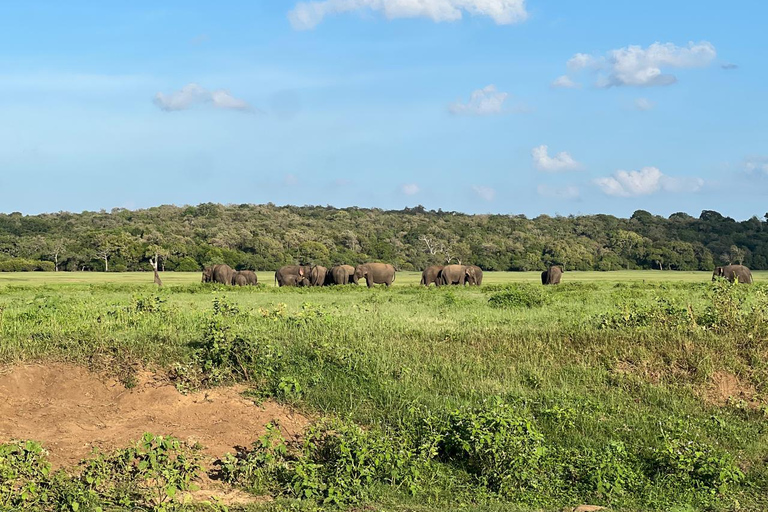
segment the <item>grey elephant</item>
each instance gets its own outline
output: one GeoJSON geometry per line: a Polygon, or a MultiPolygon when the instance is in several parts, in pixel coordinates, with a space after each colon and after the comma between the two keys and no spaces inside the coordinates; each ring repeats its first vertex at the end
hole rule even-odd
{"type": "Polygon", "coordinates": [[[320,265],[316,265],[311,268],[308,277],[312,286],[325,286],[328,270],[326,267],[320,265]]]}
{"type": "Polygon", "coordinates": [[[370,288],[377,284],[385,284],[388,288],[395,280],[396,271],[393,265],[381,263],[366,263],[357,266],[353,275],[353,282],[357,284],[360,279],[365,279],[368,287],[370,288]]]}
{"type": "Polygon", "coordinates": [[[440,271],[440,285],[463,285],[468,284],[472,285],[476,284],[476,277],[474,267],[463,265],[447,265],[440,271]]]}
{"type": "Polygon", "coordinates": [[[561,268],[557,266],[552,266],[547,270],[543,271],[541,274],[541,280],[543,285],[556,285],[560,283],[562,274],[563,272],[561,268]]]}
{"type": "Polygon", "coordinates": [[[437,286],[439,286],[438,280],[440,273],[444,266],[440,265],[431,265],[426,268],[422,273],[420,284],[428,287],[429,285],[433,283],[437,286]]]}
{"type": "Polygon", "coordinates": [[[474,283],[468,283],[468,284],[472,285],[481,286],[482,285],[483,277],[483,273],[482,269],[478,266],[474,265],[470,265],[468,266],[474,270],[474,272],[475,278],[474,283]]]}
{"type": "Polygon", "coordinates": [[[306,277],[302,275],[290,274],[283,277],[281,287],[307,287],[312,286],[310,280],[306,277]]]}
{"type": "Polygon", "coordinates": [[[282,267],[275,272],[275,283],[279,286],[284,286],[287,276],[295,276],[293,287],[302,279],[300,278],[308,278],[311,271],[311,266],[290,265],[282,267]]]}
{"type": "Polygon", "coordinates": [[[751,270],[747,267],[742,265],[728,265],[726,266],[716,267],[713,273],[712,280],[714,281],[716,278],[721,277],[726,279],[731,282],[738,280],[739,283],[747,284],[751,284],[753,281],[751,270]]]}
{"type": "Polygon", "coordinates": [[[329,272],[330,284],[345,285],[353,281],[355,271],[355,267],[348,265],[337,265],[332,268],[329,272]]]}
{"type": "Polygon", "coordinates": [[[256,273],[250,270],[244,270],[242,271],[236,271],[233,275],[232,281],[232,285],[239,286],[252,286],[257,284],[257,277],[256,273]]]}
{"type": "Polygon", "coordinates": [[[211,282],[223,284],[232,284],[232,280],[235,270],[225,264],[217,264],[204,268],[202,275],[202,282],[206,283],[211,282]]]}

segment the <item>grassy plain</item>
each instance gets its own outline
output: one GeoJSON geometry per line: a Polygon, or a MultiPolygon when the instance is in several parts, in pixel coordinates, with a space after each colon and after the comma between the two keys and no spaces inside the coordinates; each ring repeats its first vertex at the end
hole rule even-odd
{"type": "MultiPolygon", "coordinates": [[[[92,272],[68,272],[50,273],[38,272],[4,273],[0,272],[0,286],[7,284],[27,285],[48,284],[100,284],[104,283],[125,284],[152,284],[152,272],[134,272],[114,273],[92,272]]],[[[582,272],[567,272],[563,278],[563,282],[600,282],[611,283],[644,282],[652,283],[661,282],[708,282],[711,278],[711,272],[679,271],[649,271],[627,270],[625,271],[601,272],[592,271],[582,272]]],[[[529,283],[540,283],[540,272],[484,272],[484,284],[529,283]]],[[[202,275],[198,272],[169,272],[160,274],[165,285],[174,285],[195,284],[200,282],[202,275]]],[[[418,285],[422,274],[418,272],[398,272],[394,286],[418,285]]],[[[267,286],[274,286],[274,272],[257,272],[259,283],[267,286]]],[[[755,282],[768,281],[768,271],[753,271],[755,282]]]]}
{"type": "Polygon", "coordinates": [[[538,273],[486,273],[483,288],[418,288],[418,273],[400,273],[393,289],[365,288],[275,289],[271,273],[259,273],[260,287],[242,289],[199,284],[200,274],[163,274],[164,288],[153,287],[150,273],[116,274],[90,273],[0,274],[0,361],[7,364],[32,360],[63,360],[128,375],[139,365],[170,373],[183,389],[247,380],[258,397],[274,397],[316,417],[342,421],[316,438],[340,437],[276,467],[274,458],[255,458],[232,469],[232,481],[246,489],[287,499],[252,507],[256,510],[310,510],[333,503],[341,508],[371,506],[375,510],[557,510],[587,502],[624,510],[759,510],[768,508],[768,428],[768,301],[763,273],[756,272],[754,286],[712,285],[709,272],[567,272],[560,287],[541,287],[538,273]]]}

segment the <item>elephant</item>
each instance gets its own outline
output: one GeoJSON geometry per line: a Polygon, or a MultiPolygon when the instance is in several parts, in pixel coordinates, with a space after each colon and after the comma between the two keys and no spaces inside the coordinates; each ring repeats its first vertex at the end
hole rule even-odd
{"type": "Polygon", "coordinates": [[[372,287],[376,284],[385,284],[388,288],[395,280],[396,271],[393,265],[381,263],[366,263],[357,266],[353,275],[353,282],[357,284],[361,278],[365,278],[368,288],[372,287]]]}
{"type": "Polygon", "coordinates": [[[563,272],[561,268],[557,266],[552,266],[547,270],[546,270],[541,273],[541,277],[542,285],[556,285],[560,283],[561,277],[563,272]]]}
{"type": "Polygon", "coordinates": [[[300,282],[300,278],[308,278],[311,271],[311,266],[288,265],[282,267],[275,272],[275,283],[279,286],[284,286],[285,280],[286,277],[292,275],[296,277],[292,286],[296,286],[296,283],[300,282]]]}
{"type": "Polygon", "coordinates": [[[211,282],[223,284],[232,284],[232,280],[235,270],[225,264],[217,264],[204,268],[202,275],[202,282],[205,283],[211,282]]]}
{"type": "Polygon", "coordinates": [[[713,273],[712,280],[715,281],[717,277],[722,277],[731,282],[738,280],[738,283],[751,284],[753,281],[751,270],[747,267],[742,265],[726,265],[728,266],[716,267],[713,273]]]}
{"type": "Polygon", "coordinates": [[[353,277],[355,272],[355,268],[349,265],[336,265],[329,271],[330,283],[328,284],[345,285],[353,281],[353,277]]]}
{"type": "Polygon", "coordinates": [[[248,270],[244,270],[242,271],[236,271],[233,275],[232,281],[232,285],[240,286],[257,285],[257,277],[254,271],[248,270]]]}
{"type": "Polygon", "coordinates": [[[306,277],[302,275],[294,274],[289,274],[284,276],[281,282],[280,286],[289,287],[307,287],[312,286],[310,280],[306,277]]]}
{"type": "Polygon", "coordinates": [[[464,265],[447,265],[440,271],[440,285],[455,285],[476,284],[476,275],[473,267],[464,265]]]}
{"type": "Polygon", "coordinates": [[[481,286],[482,284],[483,276],[483,272],[482,270],[479,266],[473,265],[468,266],[473,269],[474,269],[475,277],[475,281],[474,283],[470,282],[469,284],[472,285],[481,286]]]}
{"type": "Polygon", "coordinates": [[[324,286],[326,283],[326,278],[329,270],[325,267],[320,265],[316,265],[311,268],[308,276],[311,284],[311,286],[324,286]]]}
{"type": "Polygon", "coordinates": [[[433,265],[426,268],[422,273],[420,284],[428,287],[429,285],[433,283],[437,286],[439,286],[438,279],[442,270],[445,267],[441,265],[433,265]]]}

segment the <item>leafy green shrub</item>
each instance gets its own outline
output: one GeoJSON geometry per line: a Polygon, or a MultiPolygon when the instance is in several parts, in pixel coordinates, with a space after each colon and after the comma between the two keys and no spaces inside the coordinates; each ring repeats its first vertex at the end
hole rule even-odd
{"type": "Polygon", "coordinates": [[[162,304],[167,301],[156,295],[141,296],[135,295],[134,294],[132,302],[132,312],[141,313],[159,313],[162,309],[162,304]]]}
{"type": "Polygon", "coordinates": [[[623,442],[612,440],[603,449],[582,449],[567,452],[566,457],[561,457],[561,468],[566,470],[568,474],[566,478],[568,483],[578,487],[581,494],[595,497],[597,499],[613,503],[633,492],[640,490],[648,482],[648,478],[643,474],[640,461],[628,451],[623,442]]]}
{"type": "Polygon", "coordinates": [[[127,507],[145,507],[159,511],[174,510],[179,503],[173,500],[179,492],[196,490],[196,485],[192,482],[199,477],[201,455],[198,447],[186,447],[177,439],[170,436],[156,436],[146,432],[140,441],[133,447],[116,451],[107,455],[101,454],[83,463],[83,469],[79,479],[86,489],[99,497],[101,502],[113,505],[127,507]]]}
{"type": "Polygon", "coordinates": [[[645,328],[652,327],[664,329],[673,329],[690,328],[694,326],[695,322],[692,310],[676,304],[667,298],[658,296],[650,300],[629,300],[619,303],[614,310],[597,315],[596,320],[597,328],[602,329],[645,328]]]}
{"type": "Polygon", "coordinates": [[[520,285],[510,287],[505,291],[492,295],[489,299],[489,306],[496,308],[529,308],[540,307],[547,303],[548,298],[545,292],[537,287],[520,285]]]}
{"type": "Polygon", "coordinates": [[[544,437],[539,431],[534,420],[517,414],[511,405],[497,398],[476,408],[464,408],[451,413],[445,426],[444,436],[440,448],[440,454],[443,459],[460,466],[477,479],[481,484],[502,495],[510,495],[518,488],[536,488],[544,484],[544,478],[539,469],[540,463],[546,452],[544,437]]]}
{"type": "Polygon", "coordinates": [[[277,380],[277,374],[283,364],[283,356],[281,348],[273,342],[265,342],[232,335],[231,328],[225,321],[225,317],[239,314],[239,309],[222,299],[215,298],[213,314],[206,324],[200,347],[195,353],[190,364],[176,364],[173,376],[177,379],[177,388],[183,391],[232,382],[248,381],[265,388],[273,396],[281,392],[283,396],[294,397],[301,393],[298,383],[292,387],[277,380]]]}
{"type": "Polygon", "coordinates": [[[0,445],[0,508],[4,510],[17,508],[22,509],[34,509],[48,501],[50,465],[46,459],[45,452],[40,445],[32,441],[18,441],[0,445]]]}
{"type": "Polygon", "coordinates": [[[31,260],[20,258],[16,258],[0,261],[0,272],[19,272],[42,271],[47,271],[51,272],[55,270],[55,264],[49,261],[31,260]]]}
{"type": "Polygon", "coordinates": [[[301,443],[287,443],[274,426],[268,426],[266,434],[254,444],[252,450],[235,456],[229,455],[219,462],[221,476],[224,481],[245,487],[257,493],[268,492],[279,495],[329,504],[340,504],[356,502],[368,497],[375,486],[382,484],[404,487],[414,492],[418,489],[421,474],[419,469],[427,460],[405,442],[401,436],[388,435],[377,429],[366,430],[354,424],[336,420],[326,420],[316,423],[307,430],[301,443]]]}
{"type": "Polygon", "coordinates": [[[712,494],[726,494],[734,484],[740,484],[744,479],[744,474],[735,463],[732,456],[724,452],[719,451],[710,445],[699,441],[688,440],[675,437],[664,436],[661,446],[654,449],[651,459],[653,467],[657,474],[655,478],[673,477],[677,484],[698,489],[702,489],[712,494]]]}

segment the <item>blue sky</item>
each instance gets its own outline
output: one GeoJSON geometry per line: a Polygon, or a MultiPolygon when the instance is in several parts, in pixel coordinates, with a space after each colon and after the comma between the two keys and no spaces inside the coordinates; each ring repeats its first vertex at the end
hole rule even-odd
{"type": "Polygon", "coordinates": [[[664,215],[713,209],[740,219],[768,212],[768,71],[763,54],[768,45],[768,3],[707,1],[575,2],[560,0],[293,0],[121,2],[5,0],[0,7],[0,211],[29,213],[147,207],[161,204],[242,203],[310,204],[394,208],[416,205],[475,213],[572,214],[606,213],[627,216],[638,208],[664,215]]]}

